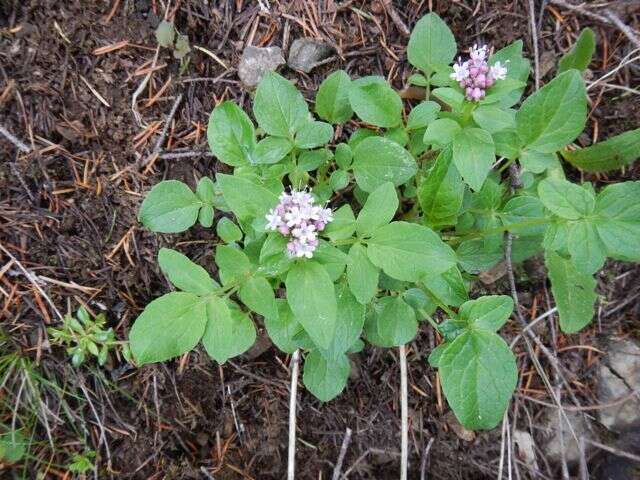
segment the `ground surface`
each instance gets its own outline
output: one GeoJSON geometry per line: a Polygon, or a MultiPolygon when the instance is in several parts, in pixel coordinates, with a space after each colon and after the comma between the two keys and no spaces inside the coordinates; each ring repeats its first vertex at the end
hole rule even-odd
{"type": "MultiPolygon", "coordinates": [[[[257,2],[184,0],[170,3],[179,30],[220,59],[194,49],[185,72],[167,50],[161,51],[150,81],[136,103],[145,126],[138,126],[131,109],[131,98],[150,67],[155,51],[154,29],[165,10],[160,0],[66,1],[5,0],[0,3],[0,124],[33,150],[26,154],[0,136],[0,243],[33,274],[49,278],[41,286],[62,312],[84,303],[94,312],[104,311],[119,337],[125,339],[131,324],[146,303],[169,289],[154,260],[160,246],[176,246],[210,270],[215,234],[199,227],[183,235],[154,235],[141,228],[135,216],[144,193],[162,178],[182,179],[193,186],[195,179],[224,168],[207,154],[175,159],[150,157],[176,96],[184,97],[161,145],[163,152],[180,149],[205,151],[207,115],[219,100],[232,98],[248,107],[249,94],[239,85],[236,69],[244,45],[288,47],[297,37],[312,36],[334,45],[337,56],[308,75],[282,69],[311,100],[320,81],[333,70],[344,67],[352,76],[383,74],[400,90],[412,71],[406,60],[404,26],[409,28],[432,8],[450,24],[461,48],[483,41],[499,48],[521,37],[531,57],[528,1],[495,0],[379,2],[271,1],[270,12],[261,12],[257,2]]],[[[281,479],[286,469],[289,358],[263,340],[249,353],[220,368],[198,350],[177,361],[135,370],[112,358],[105,368],[72,369],[60,348],[49,348],[44,327],[57,322],[54,312],[6,254],[0,253],[0,313],[3,356],[18,352],[29,375],[14,373],[0,392],[1,423],[25,422],[36,442],[24,464],[0,470],[0,476],[36,478],[36,473],[63,478],[74,453],[97,452],[97,477],[136,478],[281,479]]],[[[398,366],[394,352],[368,348],[356,357],[347,392],[329,404],[322,404],[302,390],[299,406],[298,479],[330,478],[347,426],[354,431],[342,469],[352,478],[397,478],[399,442],[398,366]]],[[[410,478],[459,479],[496,478],[500,462],[500,430],[465,439],[452,428],[432,370],[424,360],[436,341],[425,326],[410,348],[410,478]]],[[[638,337],[638,268],[611,263],[600,276],[603,299],[597,323],[577,336],[563,337],[551,324],[539,333],[574,376],[575,393],[587,404],[595,403],[592,386],[600,339],[611,333],[638,337]]],[[[564,8],[535,1],[542,80],[552,77],[557,57],[571,45],[580,29],[591,25],[598,37],[598,50],[589,74],[593,80],[612,70],[635,47],[617,27],[564,8]]],[[[587,132],[578,140],[584,145],[640,125],[640,97],[602,83],[590,90],[591,110],[587,132]]],[[[551,401],[535,371],[528,371],[519,387],[517,427],[533,433],[544,409],[526,398],[551,401]]],[[[544,279],[534,265],[518,272],[522,301],[532,318],[550,308],[544,279]]],[[[632,28],[640,29],[640,9],[636,1],[604,4],[632,28]]],[[[621,68],[610,80],[613,85],[639,86],[640,64],[621,68]]],[[[637,167],[591,180],[639,179],[637,167]]],[[[560,478],[556,467],[542,464],[540,478],[560,478]]],[[[502,278],[484,289],[504,293],[509,289],[502,278]]]]}

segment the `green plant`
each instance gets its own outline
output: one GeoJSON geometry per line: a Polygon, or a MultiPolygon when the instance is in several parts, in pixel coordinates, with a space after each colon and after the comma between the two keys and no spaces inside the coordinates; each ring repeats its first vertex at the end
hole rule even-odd
{"type": "Polygon", "coordinates": [[[65,347],[68,355],[71,356],[73,366],[79,366],[91,355],[95,356],[101,366],[105,364],[112,349],[119,349],[126,360],[130,361],[130,350],[127,342],[116,340],[114,332],[112,328],[105,329],[106,323],[106,316],[102,312],[92,319],[85,307],[80,307],[74,316],[68,312],[63,319],[61,328],[51,327],[47,329],[50,336],[50,340],[53,345],[65,347]]]}
{"type": "Polygon", "coordinates": [[[164,248],[159,253],[159,266],[177,289],[151,302],[136,320],[130,333],[131,351],[139,365],[167,360],[189,351],[201,342],[209,355],[220,363],[249,349],[256,337],[254,321],[262,317],[270,338],[283,352],[306,351],[303,382],[318,399],[329,401],[345,388],[350,368],[348,354],[362,350],[365,341],[381,347],[401,346],[415,338],[419,320],[427,320],[445,339],[429,356],[430,364],[439,369],[445,395],[456,416],[469,429],[490,429],[500,422],[518,381],[515,356],[497,332],[511,316],[514,305],[510,296],[496,295],[470,299],[468,286],[476,274],[503,260],[507,243],[512,244],[510,261],[518,262],[544,251],[563,332],[577,332],[591,321],[596,298],[594,274],[608,258],[640,261],[640,181],[610,185],[597,192],[591,183],[575,184],[566,179],[560,156],[573,165],[593,172],[617,168],[636,159],[640,151],[640,129],[583,149],[571,146],[587,122],[587,96],[581,72],[591,60],[593,34],[582,34],[580,42],[561,62],[562,73],[521,102],[530,71],[530,62],[522,56],[522,41],[517,41],[489,56],[486,47],[472,47],[470,61],[451,64],[458,49],[449,28],[436,14],[428,14],[417,23],[408,45],[408,59],[419,71],[409,81],[425,88],[426,99],[405,114],[403,101],[383,77],[373,76],[352,80],[344,70],[333,73],[318,88],[315,105],[316,119],[294,85],[276,73],[266,75],[255,92],[252,113],[260,129],[240,107],[228,100],[215,107],[209,120],[208,141],[216,158],[234,169],[232,174],[217,173],[215,179],[202,178],[194,191],[174,179],[157,184],[143,201],[138,219],[153,232],[178,233],[197,223],[210,228],[218,211],[217,279],[179,252],[164,248]],[[349,139],[335,138],[334,124],[344,124],[349,139]],[[446,318],[438,324],[433,316],[436,311],[446,318]],[[351,122],[354,112],[360,123],[351,122]]]}

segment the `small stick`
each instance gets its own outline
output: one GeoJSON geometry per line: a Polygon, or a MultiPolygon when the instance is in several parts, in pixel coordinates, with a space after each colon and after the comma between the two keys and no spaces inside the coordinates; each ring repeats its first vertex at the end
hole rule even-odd
{"type": "Polygon", "coordinates": [[[614,25],[637,47],[640,48],[640,40],[636,34],[613,12],[607,9],[605,12],[607,18],[609,18],[614,25]]]}
{"type": "Polygon", "coordinates": [[[288,469],[287,480],[295,480],[295,454],[296,432],[296,412],[297,390],[299,371],[299,364],[300,352],[298,348],[293,354],[291,362],[292,369],[291,378],[290,396],[289,427],[288,461],[288,469]]]}
{"type": "Polygon", "coordinates": [[[25,153],[29,153],[32,149],[24,143],[13,135],[7,130],[2,126],[0,124],[0,134],[4,136],[8,140],[12,143],[21,151],[25,153]]]}
{"type": "Polygon", "coordinates": [[[346,454],[348,446],[350,442],[352,433],[351,429],[347,427],[343,440],[337,461],[332,476],[332,480],[339,480],[342,467],[346,454]]]}
{"type": "Polygon", "coordinates": [[[535,18],[535,11],[534,0],[529,0],[528,4],[529,6],[529,12],[530,24],[534,56],[535,87],[538,91],[540,84],[539,58],[538,35],[535,18]]]}
{"type": "Polygon", "coordinates": [[[429,456],[432,445],[435,439],[431,437],[426,447],[422,458],[421,465],[421,469],[420,480],[427,480],[427,469],[429,462],[429,456]]]}
{"type": "Polygon", "coordinates": [[[165,138],[172,120],[176,113],[179,105],[183,97],[181,92],[176,98],[172,107],[169,113],[165,119],[163,129],[160,136],[157,140],[155,144],[154,148],[151,154],[142,162],[141,166],[144,167],[156,157],[160,154],[160,151],[165,138]]]}
{"type": "Polygon", "coordinates": [[[405,345],[399,345],[399,353],[401,380],[401,471],[400,480],[407,480],[408,460],[408,392],[407,369],[406,349],[405,345]]]}

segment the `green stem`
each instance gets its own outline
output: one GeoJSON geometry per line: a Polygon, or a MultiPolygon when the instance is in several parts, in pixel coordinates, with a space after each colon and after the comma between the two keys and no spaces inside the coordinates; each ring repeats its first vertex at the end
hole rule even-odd
{"type": "Polygon", "coordinates": [[[430,324],[436,331],[440,331],[438,329],[438,324],[425,310],[421,309],[417,310],[421,316],[422,315],[430,324]]]}

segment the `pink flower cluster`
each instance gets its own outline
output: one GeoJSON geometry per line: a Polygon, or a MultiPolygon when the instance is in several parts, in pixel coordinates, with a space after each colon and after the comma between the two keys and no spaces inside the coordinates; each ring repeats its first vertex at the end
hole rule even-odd
{"type": "Polygon", "coordinates": [[[507,74],[507,68],[498,61],[493,66],[489,66],[487,60],[487,46],[480,46],[475,45],[470,51],[470,59],[463,63],[460,58],[457,63],[453,65],[454,72],[449,76],[458,82],[461,88],[465,89],[466,98],[471,101],[478,101],[484,97],[486,93],[486,89],[490,88],[496,81],[505,79],[507,74]]]}
{"type": "Polygon", "coordinates": [[[266,216],[268,222],[267,229],[273,231],[277,231],[290,238],[287,247],[287,252],[290,257],[302,257],[311,258],[318,245],[317,235],[333,220],[333,214],[331,210],[314,204],[313,196],[307,191],[301,191],[291,190],[291,193],[283,192],[280,196],[278,205],[272,209],[266,216]]]}

